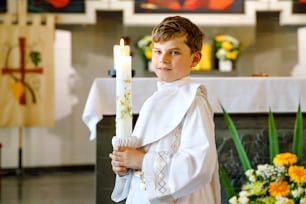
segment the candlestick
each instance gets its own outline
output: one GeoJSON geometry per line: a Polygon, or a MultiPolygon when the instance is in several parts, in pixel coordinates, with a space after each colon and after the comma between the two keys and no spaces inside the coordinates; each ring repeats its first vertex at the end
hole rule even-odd
{"type": "Polygon", "coordinates": [[[131,79],[132,81],[131,71],[132,61],[131,56],[124,56],[127,52],[126,48],[125,48],[124,44],[121,44],[119,49],[121,54],[117,56],[115,63],[116,73],[116,136],[120,138],[129,137],[127,136],[132,136],[132,113],[131,108],[132,104],[131,79]]]}

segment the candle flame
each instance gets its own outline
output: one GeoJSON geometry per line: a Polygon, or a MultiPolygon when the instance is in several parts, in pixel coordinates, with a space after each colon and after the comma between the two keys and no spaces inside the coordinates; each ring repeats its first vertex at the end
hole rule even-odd
{"type": "Polygon", "coordinates": [[[123,47],[124,47],[124,39],[122,37],[120,40],[120,46],[123,47]]]}

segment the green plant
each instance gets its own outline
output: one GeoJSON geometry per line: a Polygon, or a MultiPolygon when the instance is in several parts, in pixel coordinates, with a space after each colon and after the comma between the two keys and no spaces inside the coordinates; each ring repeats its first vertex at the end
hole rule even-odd
{"type": "MultiPolygon", "coordinates": [[[[237,151],[244,170],[249,179],[250,172],[254,172],[250,164],[249,160],[241,143],[238,132],[231,118],[222,105],[221,106],[226,124],[229,130],[237,151]]],[[[302,158],[303,148],[303,119],[301,109],[299,104],[294,127],[293,142],[293,146],[292,150],[293,154],[297,156],[297,163],[301,165],[303,157],[302,158]]],[[[273,163],[273,158],[279,155],[279,148],[277,132],[275,124],[274,117],[273,113],[269,110],[268,118],[269,134],[269,151],[271,163],[273,163]]],[[[237,198],[235,193],[234,188],[231,184],[228,176],[222,167],[220,166],[219,170],[222,184],[223,184],[227,193],[230,198],[237,198]]],[[[264,200],[256,200],[256,195],[251,198],[256,201],[252,202],[248,202],[251,200],[247,197],[251,195],[243,191],[247,195],[240,195],[241,199],[241,202],[237,200],[231,200],[232,203],[272,203],[276,202],[276,198],[271,198],[268,196],[260,198],[264,200]]],[[[306,202],[306,198],[303,198],[304,195],[306,197],[305,181],[301,187],[304,194],[300,194],[299,201],[306,202]]],[[[267,193],[267,186],[270,183],[265,183],[265,186],[261,186],[267,193]]],[[[306,171],[303,166],[300,168],[303,168],[302,173],[306,173],[306,171]]],[[[260,188],[254,184],[251,189],[256,187],[260,188]]],[[[293,187],[298,185],[292,184],[293,187]]],[[[269,166],[270,170],[273,167],[269,166]]],[[[284,198],[284,200],[290,198],[284,198]]],[[[288,170],[289,168],[285,169],[288,170]]]]}

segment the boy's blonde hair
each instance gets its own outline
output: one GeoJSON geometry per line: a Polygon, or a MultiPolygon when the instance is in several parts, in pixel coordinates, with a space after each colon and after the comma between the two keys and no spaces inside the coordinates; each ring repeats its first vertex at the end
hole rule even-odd
{"type": "Polygon", "coordinates": [[[187,35],[186,36],[186,45],[191,49],[191,53],[193,53],[201,50],[204,36],[204,33],[192,22],[188,19],[180,16],[170,16],[172,17],[167,17],[159,24],[154,27],[152,31],[152,36],[153,42],[166,41],[173,38],[183,36],[187,35]]]}

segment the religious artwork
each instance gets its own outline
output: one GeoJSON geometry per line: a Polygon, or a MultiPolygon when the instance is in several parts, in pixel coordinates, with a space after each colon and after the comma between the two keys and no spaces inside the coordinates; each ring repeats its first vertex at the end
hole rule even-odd
{"type": "Polygon", "coordinates": [[[306,14],[306,0],[293,0],[292,5],[293,3],[292,9],[292,13],[295,13],[306,14]]]}
{"type": "Polygon", "coordinates": [[[0,0],[0,14],[2,12],[6,12],[7,10],[7,5],[6,0],[0,0]]]}
{"type": "Polygon", "coordinates": [[[62,13],[84,13],[85,11],[85,0],[28,0],[28,11],[31,12],[43,12],[62,13]]]}
{"type": "Polygon", "coordinates": [[[54,29],[53,18],[51,15],[47,20],[46,25],[41,25],[39,16],[37,16],[32,25],[14,25],[5,20],[3,24],[0,24],[0,94],[1,98],[0,103],[0,127],[18,127],[41,126],[49,126],[53,124],[54,120],[54,105],[53,70],[54,62],[53,55],[54,29]]]}
{"type": "Polygon", "coordinates": [[[135,13],[244,13],[244,0],[167,0],[169,1],[161,0],[135,0],[135,13]]]}

